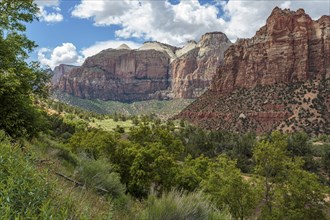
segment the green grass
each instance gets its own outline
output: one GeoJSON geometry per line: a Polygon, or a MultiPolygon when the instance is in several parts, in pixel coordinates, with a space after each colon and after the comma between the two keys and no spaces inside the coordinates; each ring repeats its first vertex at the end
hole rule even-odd
{"type": "Polygon", "coordinates": [[[123,127],[125,130],[126,133],[129,129],[129,128],[133,126],[133,124],[131,120],[121,121],[115,121],[112,119],[104,119],[102,120],[94,119],[94,122],[90,122],[90,126],[92,127],[99,128],[106,131],[112,131],[118,126],[123,127]]]}
{"type": "Polygon", "coordinates": [[[173,190],[164,194],[160,197],[156,197],[156,196],[152,194],[149,196],[146,209],[140,218],[140,219],[159,220],[182,220],[186,219],[193,220],[205,220],[209,219],[220,220],[228,220],[232,219],[230,215],[227,210],[220,211],[212,207],[207,198],[200,192],[185,193],[177,190],[173,190]]]}
{"type": "Polygon", "coordinates": [[[114,101],[91,100],[78,98],[67,94],[58,92],[54,92],[53,98],[61,101],[70,105],[79,107],[84,109],[102,114],[111,114],[118,113],[126,115],[146,115],[155,114],[162,118],[168,118],[177,114],[187,106],[195,100],[191,99],[184,99],[162,100],[154,100],[142,101],[130,103],[125,103],[114,101]]]}

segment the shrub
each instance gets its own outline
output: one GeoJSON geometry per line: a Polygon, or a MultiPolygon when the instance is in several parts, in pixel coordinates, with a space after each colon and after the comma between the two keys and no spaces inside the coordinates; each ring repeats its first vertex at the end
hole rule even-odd
{"type": "Polygon", "coordinates": [[[36,169],[31,163],[29,159],[21,150],[19,146],[11,144],[8,138],[6,138],[3,131],[0,131],[0,210],[0,219],[62,219],[70,218],[69,210],[65,207],[61,201],[57,200],[54,196],[53,185],[46,180],[46,173],[36,169]]]}
{"type": "Polygon", "coordinates": [[[100,191],[106,192],[116,198],[117,197],[123,196],[125,192],[125,188],[120,181],[120,177],[118,173],[112,172],[112,166],[108,162],[101,160],[86,159],[81,161],[80,165],[77,170],[78,172],[78,179],[88,187],[90,187],[100,191]]]}
{"type": "Polygon", "coordinates": [[[158,220],[180,220],[187,219],[192,220],[215,219],[222,220],[220,219],[228,220],[232,219],[231,218],[227,211],[221,212],[213,208],[210,204],[207,198],[200,192],[195,192],[187,194],[181,191],[173,190],[167,193],[163,193],[161,197],[157,198],[155,194],[151,194],[148,199],[148,205],[146,209],[142,214],[141,219],[158,220]]]}

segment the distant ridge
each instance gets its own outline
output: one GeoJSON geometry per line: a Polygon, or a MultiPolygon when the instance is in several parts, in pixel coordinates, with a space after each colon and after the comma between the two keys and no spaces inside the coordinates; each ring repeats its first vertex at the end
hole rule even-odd
{"type": "Polygon", "coordinates": [[[125,102],[130,102],[155,99],[164,100],[176,98],[194,99],[199,96],[208,88],[217,68],[223,60],[224,52],[231,44],[226,35],[220,32],[216,32],[203,35],[199,42],[190,41],[182,48],[177,47],[155,41],[145,42],[139,49],[130,49],[127,45],[123,44],[116,49],[106,49],[95,55],[86,59],[81,67],[73,68],[68,71],[64,68],[59,79],[54,81],[53,86],[54,89],[80,98],[91,99],[109,100],[125,102]]]}

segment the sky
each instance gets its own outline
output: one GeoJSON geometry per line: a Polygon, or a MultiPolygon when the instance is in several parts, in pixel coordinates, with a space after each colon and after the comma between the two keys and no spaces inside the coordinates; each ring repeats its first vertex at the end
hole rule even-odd
{"type": "Polygon", "coordinates": [[[116,48],[124,43],[134,49],[139,47],[146,41],[156,41],[182,47],[189,40],[199,40],[202,35],[207,32],[220,31],[226,34],[231,41],[235,42],[237,38],[248,38],[253,36],[259,28],[265,24],[267,19],[274,7],[287,8],[294,11],[302,7],[314,20],[323,15],[330,15],[330,0],[270,0],[266,1],[256,0],[34,0],[39,8],[39,20],[27,25],[27,36],[38,44],[38,48],[32,53],[30,60],[37,60],[45,67],[53,68],[60,64],[81,65],[86,58],[108,48],[116,48]]]}

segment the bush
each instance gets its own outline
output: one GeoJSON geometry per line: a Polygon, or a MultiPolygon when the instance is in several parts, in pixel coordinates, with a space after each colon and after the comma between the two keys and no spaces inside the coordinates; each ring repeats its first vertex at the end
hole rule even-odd
{"type": "Polygon", "coordinates": [[[210,204],[207,198],[203,196],[202,192],[195,192],[187,194],[181,191],[173,190],[164,194],[159,198],[158,198],[153,194],[149,196],[148,201],[148,207],[144,211],[140,219],[159,220],[182,220],[187,219],[192,220],[215,219],[219,220],[223,219],[228,220],[232,219],[231,218],[227,211],[221,212],[213,208],[210,204]]]}
{"type": "Polygon", "coordinates": [[[23,154],[19,146],[11,144],[8,138],[6,138],[3,131],[0,131],[0,210],[0,219],[53,219],[65,219],[69,218],[69,210],[59,201],[54,198],[54,192],[52,189],[53,185],[46,180],[46,173],[41,172],[34,167],[27,156],[23,154]]]}
{"type": "Polygon", "coordinates": [[[101,160],[97,160],[87,159],[82,161],[77,170],[78,172],[78,179],[88,187],[94,188],[95,190],[109,193],[111,195],[116,198],[123,196],[125,192],[125,187],[120,181],[120,177],[118,173],[112,172],[112,166],[108,162],[101,160]]]}
{"type": "Polygon", "coordinates": [[[115,137],[112,133],[104,131],[93,129],[89,131],[84,131],[76,132],[70,139],[68,144],[67,145],[70,150],[74,153],[86,153],[89,158],[98,159],[100,156],[111,152],[115,143],[115,137]]]}

